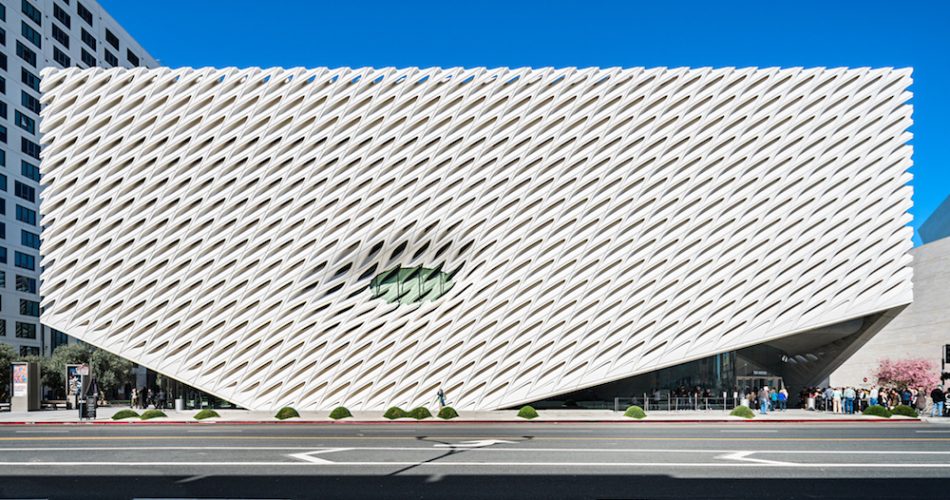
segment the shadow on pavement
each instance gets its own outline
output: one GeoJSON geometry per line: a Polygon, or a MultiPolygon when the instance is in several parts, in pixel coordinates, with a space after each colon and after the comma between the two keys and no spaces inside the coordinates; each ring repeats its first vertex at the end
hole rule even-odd
{"type": "Polygon", "coordinates": [[[0,498],[97,499],[166,498],[247,498],[270,499],[281,498],[304,499],[362,498],[385,499],[411,498],[456,499],[481,498],[553,498],[644,499],[694,498],[714,499],[739,498],[946,498],[947,478],[826,478],[764,479],[770,471],[750,471],[750,477],[740,479],[700,478],[678,478],[662,475],[447,475],[378,476],[374,475],[283,475],[261,476],[246,475],[172,476],[139,475],[93,476],[37,476],[3,477],[0,481],[0,498]]]}

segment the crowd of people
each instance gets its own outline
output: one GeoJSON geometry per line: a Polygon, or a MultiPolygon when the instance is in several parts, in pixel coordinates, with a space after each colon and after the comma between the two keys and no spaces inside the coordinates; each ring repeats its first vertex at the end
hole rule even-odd
{"type": "Polygon", "coordinates": [[[870,406],[879,405],[892,409],[899,405],[905,405],[916,409],[919,413],[924,414],[929,409],[931,416],[946,416],[947,409],[945,403],[950,395],[950,390],[938,386],[929,391],[922,387],[918,388],[906,388],[902,389],[873,386],[869,388],[841,387],[812,387],[803,389],[800,393],[801,406],[807,410],[849,414],[860,413],[870,406]]]}
{"type": "Polygon", "coordinates": [[[150,407],[158,409],[167,409],[167,396],[164,390],[160,388],[155,389],[142,387],[144,388],[133,388],[131,392],[130,401],[130,406],[133,408],[146,409],[150,407]]]}

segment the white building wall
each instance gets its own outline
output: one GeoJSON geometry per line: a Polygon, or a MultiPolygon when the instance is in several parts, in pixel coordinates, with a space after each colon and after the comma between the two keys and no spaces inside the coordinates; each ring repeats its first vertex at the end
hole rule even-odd
{"type": "Polygon", "coordinates": [[[347,69],[189,69],[45,71],[43,176],[50,185],[43,194],[45,323],[247,408],[374,408],[431,403],[440,386],[461,409],[504,407],[625,377],[901,306],[912,301],[910,204],[910,70],[876,69],[347,69]],[[453,276],[449,292],[435,300],[402,305],[373,297],[372,276],[397,266],[441,268],[453,276]]]}
{"type": "Polygon", "coordinates": [[[0,27],[3,31],[1,52],[5,62],[0,68],[4,91],[0,96],[0,100],[6,107],[6,115],[0,115],[0,125],[6,132],[6,140],[0,144],[5,161],[0,170],[7,186],[0,191],[3,208],[0,219],[3,228],[0,255],[6,254],[6,262],[0,262],[0,342],[12,344],[19,352],[49,355],[56,333],[40,325],[38,309],[41,294],[39,249],[32,246],[32,241],[22,239],[23,232],[40,235],[39,204],[38,194],[31,200],[17,195],[17,183],[39,192],[42,186],[36,177],[24,174],[23,162],[39,167],[40,161],[23,151],[21,137],[40,145],[39,113],[24,102],[24,94],[39,101],[40,91],[32,86],[30,79],[40,77],[41,69],[49,67],[61,67],[66,60],[53,54],[56,50],[69,59],[68,64],[82,68],[93,66],[112,67],[106,60],[107,52],[117,58],[117,66],[132,67],[129,54],[139,59],[138,65],[156,67],[157,61],[146,51],[93,0],[9,0],[3,2],[0,27]],[[36,123],[33,131],[17,124],[16,117],[17,112],[36,123]],[[118,38],[118,49],[106,41],[106,29],[118,38]],[[86,30],[95,40],[95,48],[82,40],[82,30],[86,30]],[[92,22],[87,22],[77,13],[81,5],[89,11],[92,22]],[[36,282],[18,286],[17,276],[36,282]],[[65,15],[55,16],[53,6],[58,6],[65,15]],[[65,37],[53,37],[54,25],[65,37]],[[25,56],[18,55],[18,43],[31,52],[20,51],[25,56]],[[40,36],[32,40],[30,29],[40,36]],[[33,269],[28,268],[28,261],[33,258],[33,269]],[[17,253],[23,256],[17,265],[17,253]],[[83,63],[83,51],[88,61],[83,63]],[[21,301],[26,301],[21,311],[21,301]],[[40,15],[35,16],[31,7],[40,15]]]}

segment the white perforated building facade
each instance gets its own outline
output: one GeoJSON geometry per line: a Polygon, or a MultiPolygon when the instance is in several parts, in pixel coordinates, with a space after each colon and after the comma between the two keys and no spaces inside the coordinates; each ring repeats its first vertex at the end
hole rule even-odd
{"type": "Polygon", "coordinates": [[[890,310],[911,303],[910,145],[909,69],[483,69],[48,69],[43,76],[43,235],[44,323],[250,409],[281,407],[373,409],[431,403],[439,387],[461,409],[507,407],[890,310]]]}

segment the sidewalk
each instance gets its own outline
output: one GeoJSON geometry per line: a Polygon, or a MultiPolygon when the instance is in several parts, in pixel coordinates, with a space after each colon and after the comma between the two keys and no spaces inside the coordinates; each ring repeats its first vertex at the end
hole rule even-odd
{"type": "MultiPolygon", "coordinates": [[[[517,417],[516,410],[482,411],[461,411],[459,418],[448,421],[434,418],[418,421],[411,419],[388,420],[382,417],[382,411],[362,412],[353,412],[353,417],[336,421],[330,419],[327,412],[300,412],[301,417],[282,421],[275,419],[273,412],[237,410],[216,410],[222,417],[200,421],[194,420],[195,410],[183,411],[165,410],[167,417],[143,421],[132,419],[113,421],[110,417],[125,407],[100,407],[95,422],[81,421],[76,410],[50,410],[31,412],[0,412],[0,425],[8,424],[133,423],[145,424],[178,423],[206,424],[211,423],[251,424],[282,423],[365,423],[369,424],[400,423],[513,423],[518,422],[551,423],[704,423],[761,422],[777,423],[862,422],[919,422],[919,419],[897,416],[888,419],[859,415],[849,415],[799,410],[791,410],[760,415],[748,420],[730,416],[726,411],[651,411],[646,418],[639,420],[624,417],[623,413],[610,410],[539,410],[539,417],[530,421],[517,417]]],[[[932,420],[947,420],[950,424],[950,418],[932,420]]]]}

